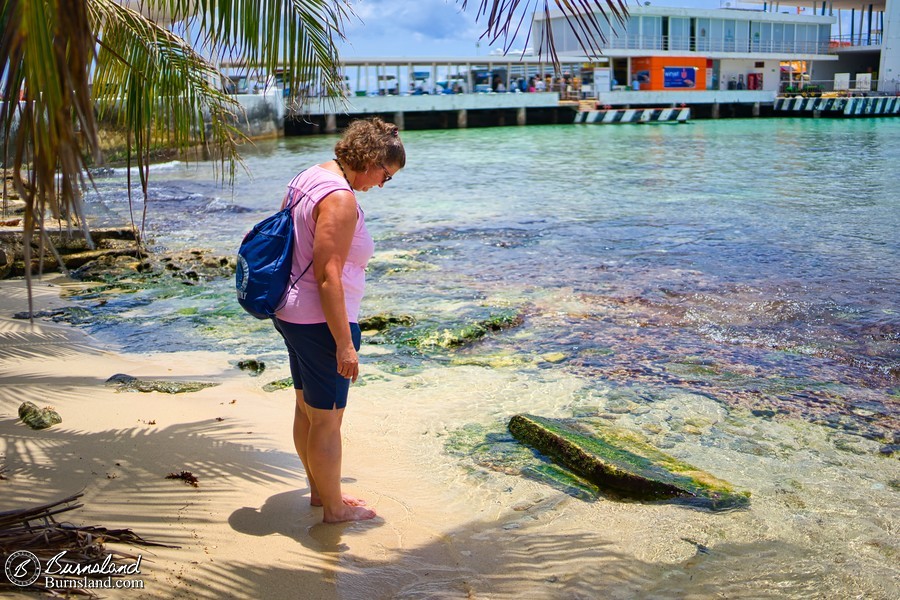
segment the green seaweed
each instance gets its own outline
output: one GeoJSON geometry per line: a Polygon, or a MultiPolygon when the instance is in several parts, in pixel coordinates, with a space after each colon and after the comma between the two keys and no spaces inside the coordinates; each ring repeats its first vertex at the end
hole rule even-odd
{"type": "Polygon", "coordinates": [[[406,315],[398,315],[390,313],[381,313],[379,314],[367,316],[359,319],[359,326],[362,331],[383,331],[392,327],[401,326],[411,326],[415,324],[415,320],[412,316],[406,315]]]}
{"type": "Polygon", "coordinates": [[[535,465],[528,465],[522,468],[521,474],[526,477],[545,484],[576,498],[586,501],[595,501],[600,495],[600,491],[596,486],[574,474],[570,471],[552,463],[540,462],[535,465]]]}
{"type": "Polygon", "coordinates": [[[517,325],[522,322],[522,317],[518,309],[494,309],[485,318],[477,318],[449,326],[419,325],[408,327],[397,327],[389,329],[386,333],[386,339],[391,343],[418,348],[440,348],[449,349],[459,347],[481,339],[491,333],[500,331],[517,325]]]}
{"type": "Polygon", "coordinates": [[[236,364],[237,368],[248,373],[251,377],[256,377],[262,374],[266,368],[266,364],[262,361],[254,359],[245,359],[237,362],[236,364]]]}
{"type": "Polygon", "coordinates": [[[293,386],[293,380],[290,376],[279,380],[275,380],[264,385],[262,389],[267,392],[272,392],[294,387],[293,386]]]}

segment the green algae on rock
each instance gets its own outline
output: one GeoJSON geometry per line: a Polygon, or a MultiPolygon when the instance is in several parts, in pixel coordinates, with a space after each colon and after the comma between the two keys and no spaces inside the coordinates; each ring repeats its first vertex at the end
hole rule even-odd
{"type": "Polygon", "coordinates": [[[262,374],[266,368],[266,364],[262,361],[255,359],[243,359],[236,363],[237,368],[248,373],[252,377],[256,377],[262,374]]]}
{"type": "Polygon", "coordinates": [[[267,392],[272,392],[281,390],[293,387],[293,381],[292,377],[288,377],[279,380],[275,380],[268,383],[263,386],[263,390],[267,392]]]}
{"type": "Polygon", "coordinates": [[[587,431],[575,420],[552,419],[529,415],[516,415],[511,418],[508,427],[513,436],[523,443],[536,449],[603,490],[610,490],[619,495],[639,500],[669,500],[712,510],[725,510],[749,506],[749,494],[737,492],[726,482],[666,454],[647,444],[636,434],[629,431],[599,425],[587,431]]]}
{"type": "Polygon", "coordinates": [[[519,309],[501,308],[503,309],[492,308],[486,316],[474,316],[461,322],[445,327],[430,325],[416,325],[409,327],[392,327],[385,333],[387,342],[418,348],[439,348],[448,349],[460,347],[483,338],[490,333],[507,329],[522,324],[522,316],[519,309]]]}
{"type": "Polygon", "coordinates": [[[552,463],[518,442],[508,431],[490,428],[477,424],[468,424],[451,432],[445,444],[445,450],[451,455],[471,460],[478,466],[497,472],[529,478],[551,487],[573,497],[586,501],[595,501],[600,494],[597,487],[571,472],[552,463]]]}
{"type": "Polygon", "coordinates": [[[218,383],[204,382],[181,381],[140,379],[126,374],[117,374],[110,377],[105,383],[109,386],[117,387],[119,391],[156,392],[174,394],[195,392],[207,388],[219,385],[218,383]]]}
{"type": "Polygon", "coordinates": [[[362,331],[382,331],[394,326],[410,326],[415,323],[415,319],[408,315],[397,315],[390,313],[381,313],[374,315],[364,317],[359,320],[359,326],[362,331]]]}
{"type": "Polygon", "coordinates": [[[32,429],[38,430],[47,428],[51,426],[62,422],[61,416],[51,407],[40,408],[30,401],[25,401],[20,406],[18,410],[18,414],[21,420],[32,429]]]}

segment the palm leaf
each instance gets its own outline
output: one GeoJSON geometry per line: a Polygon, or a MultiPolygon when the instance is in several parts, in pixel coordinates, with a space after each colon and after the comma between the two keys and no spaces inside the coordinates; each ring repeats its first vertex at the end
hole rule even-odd
{"type": "Polygon", "coordinates": [[[219,157],[230,177],[239,161],[237,146],[243,139],[232,124],[238,106],[218,89],[219,74],[213,63],[240,55],[250,64],[270,72],[281,66],[293,75],[287,82],[296,97],[315,87],[331,95],[341,90],[335,41],[340,36],[343,19],[351,13],[345,0],[144,0],[139,13],[113,0],[0,0],[0,67],[3,97],[14,100],[0,103],[0,126],[5,131],[4,168],[11,166],[13,185],[26,205],[23,232],[27,264],[31,264],[31,241],[36,233],[42,242],[46,216],[66,218],[66,227],[76,224],[87,232],[81,209],[81,191],[86,184],[87,164],[100,158],[95,112],[122,127],[128,134],[128,163],[137,162],[145,197],[150,145],[157,141],[181,149],[199,143],[219,157]],[[164,14],[198,32],[202,48],[197,49],[144,15],[164,14]]]}
{"type": "MultiPolygon", "coordinates": [[[[3,103],[0,114],[7,135],[16,128],[16,140],[12,153],[12,182],[25,206],[23,231],[26,265],[31,262],[31,243],[35,232],[43,234],[46,216],[67,218],[67,227],[74,223],[84,224],[81,212],[80,192],[84,182],[85,153],[96,154],[96,137],[91,135],[96,129],[88,86],[89,67],[93,57],[90,24],[84,3],[61,0],[30,1],[26,0],[4,0],[0,14],[0,56],[4,57],[2,67],[4,75],[3,96],[11,100],[3,103]],[[14,102],[21,96],[22,102],[14,102]]],[[[44,235],[39,235],[39,253],[44,251],[44,235]]],[[[31,280],[29,272],[27,278],[30,289],[31,280]]],[[[29,294],[29,310],[33,306],[29,294]]]]}
{"type": "MultiPolygon", "coordinates": [[[[476,13],[476,20],[487,18],[486,28],[481,37],[488,38],[492,44],[502,39],[504,52],[508,52],[519,35],[526,19],[536,12],[541,11],[545,17],[541,22],[539,57],[543,55],[545,48],[549,59],[558,71],[560,67],[552,30],[550,26],[551,4],[550,0],[481,0],[476,13]]],[[[628,11],[624,0],[555,0],[552,4],[561,11],[581,48],[589,58],[600,56],[602,45],[608,41],[597,17],[598,14],[611,24],[613,19],[620,24],[624,24],[628,11]]],[[[532,26],[533,21],[529,21],[526,38],[530,39],[533,33],[532,26]]],[[[468,0],[458,0],[463,10],[467,8],[468,0]]]]}

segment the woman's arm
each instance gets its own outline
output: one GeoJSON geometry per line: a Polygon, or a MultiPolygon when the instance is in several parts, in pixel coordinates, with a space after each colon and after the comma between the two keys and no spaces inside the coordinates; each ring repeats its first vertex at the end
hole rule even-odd
{"type": "Polygon", "coordinates": [[[313,248],[313,270],[317,283],[321,302],[329,329],[336,342],[338,373],[355,382],[359,372],[358,356],[353,344],[346,307],[342,282],[342,272],[350,250],[358,218],[356,198],[350,192],[341,190],[331,193],[318,203],[313,215],[316,224],[313,248]]]}

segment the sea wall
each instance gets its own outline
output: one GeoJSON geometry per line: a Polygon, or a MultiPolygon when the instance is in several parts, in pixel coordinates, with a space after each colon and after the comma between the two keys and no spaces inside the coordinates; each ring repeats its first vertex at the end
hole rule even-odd
{"type": "Polygon", "coordinates": [[[264,94],[243,94],[235,95],[234,98],[240,105],[244,114],[239,115],[236,124],[237,128],[251,139],[262,139],[282,136],[284,132],[285,103],[280,90],[273,90],[264,94]]]}

